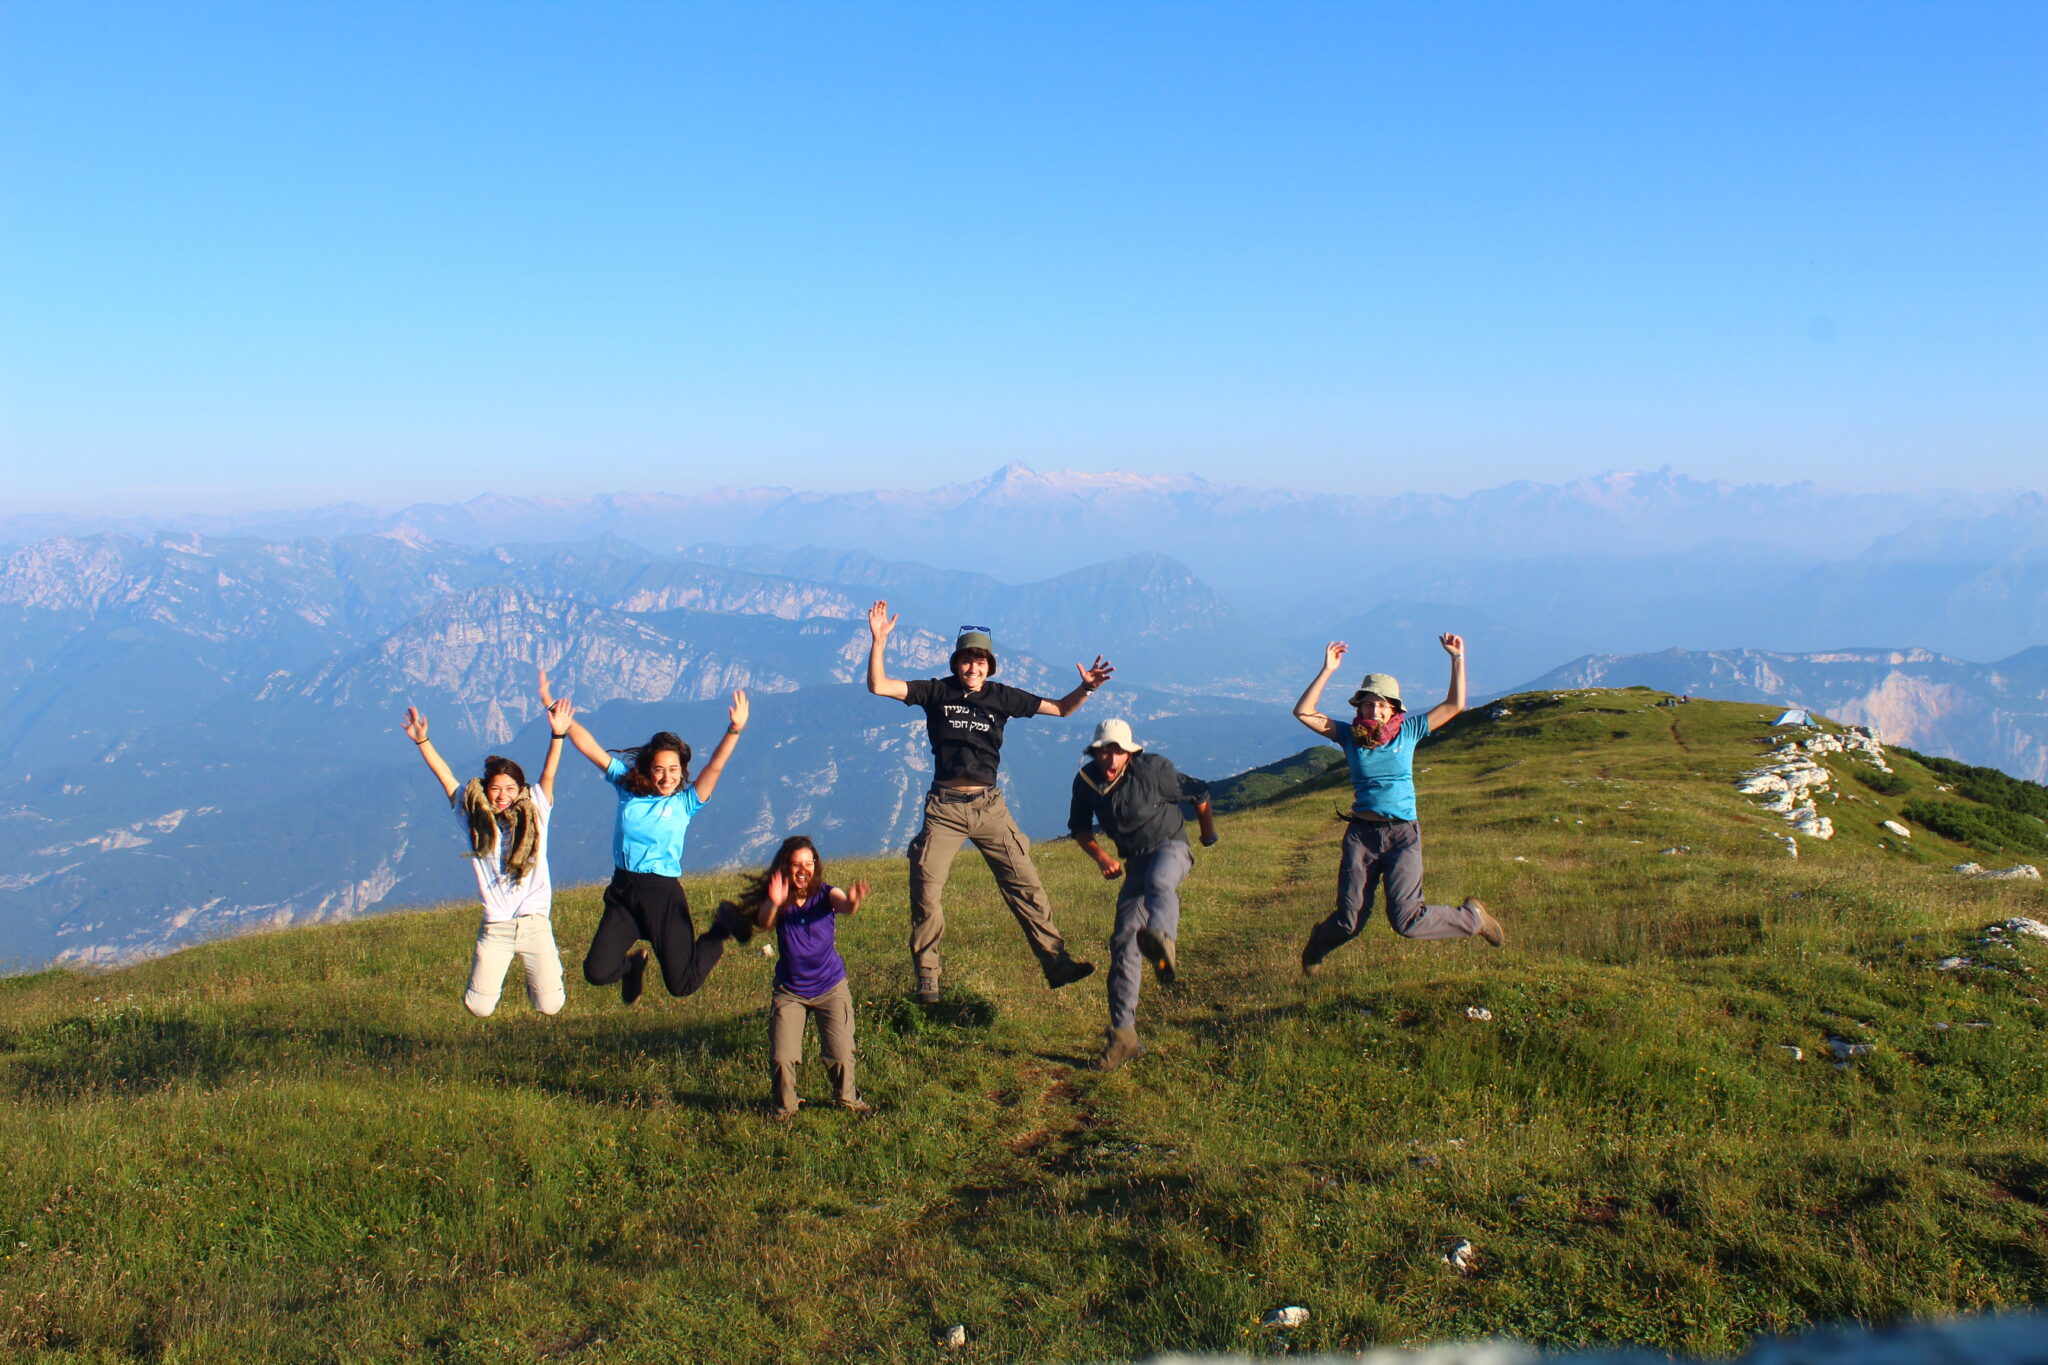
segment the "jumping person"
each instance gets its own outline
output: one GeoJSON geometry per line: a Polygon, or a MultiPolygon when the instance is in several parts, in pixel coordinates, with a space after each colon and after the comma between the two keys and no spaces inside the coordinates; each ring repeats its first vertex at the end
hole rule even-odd
{"type": "Polygon", "coordinates": [[[948,678],[904,681],[887,676],[884,665],[886,641],[898,622],[878,600],[867,615],[871,636],[867,686],[871,693],[924,709],[935,764],[934,781],[924,803],[922,827],[910,844],[911,950],[919,1003],[938,1001],[944,926],[942,894],[951,865],[962,845],[971,841],[982,853],[1050,988],[1057,989],[1092,974],[1093,965],[1069,957],[1025,839],[1010,815],[997,779],[1005,722],[1033,715],[1069,716],[1110,677],[1114,667],[1098,655],[1091,666],[1076,665],[1081,681],[1072,692],[1055,701],[989,680],[999,666],[986,628],[964,627],[955,644],[948,678]]]}
{"type": "Polygon", "coordinates": [[[529,1004],[544,1015],[556,1015],[566,1004],[563,968],[551,923],[551,890],[547,845],[554,784],[563,736],[573,721],[573,706],[565,699],[548,706],[550,737],[539,784],[529,787],[520,765],[508,758],[492,754],[485,759],[482,776],[460,785],[429,739],[427,718],[415,707],[408,708],[402,728],[443,788],[466,838],[483,908],[463,1004],[476,1017],[490,1016],[498,1004],[505,975],[515,957],[521,962],[529,1004]]]}
{"type": "Polygon", "coordinates": [[[1448,632],[1438,639],[1452,663],[1447,698],[1422,716],[1406,717],[1397,680],[1385,673],[1369,673],[1349,700],[1355,716],[1345,725],[1318,712],[1319,696],[1348,650],[1342,641],[1327,645],[1322,668],[1293,707],[1296,720],[1343,748],[1355,796],[1343,842],[1335,912],[1315,926],[1300,957],[1303,974],[1316,976],[1324,957],[1359,934],[1375,888],[1383,886],[1388,919],[1402,936],[1421,939],[1449,939],[1477,936],[1498,947],[1504,939],[1501,925],[1480,901],[1469,897],[1459,906],[1425,905],[1422,894],[1423,862],[1412,769],[1415,744],[1466,709],[1465,641],[1448,632]]]}
{"type": "Polygon", "coordinates": [[[738,903],[763,928],[776,930],[779,951],[770,1008],[770,1063],[775,1118],[787,1122],[800,1106],[794,1078],[801,1059],[806,1015],[816,1015],[821,1055],[839,1106],[864,1116],[873,1110],[860,1096],[855,1083],[853,1003],[845,965],[835,944],[837,916],[854,914],[870,890],[864,879],[845,889],[826,885],[816,847],[807,836],[785,838],[766,872],[754,877],[738,903]]]}
{"type": "MultiPolygon", "coordinates": [[[[570,725],[568,738],[618,792],[613,839],[614,874],[604,893],[602,915],[583,965],[584,978],[592,985],[620,984],[623,1003],[634,1006],[643,994],[649,947],[672,997],[694,994],[718,963],[728,938],[744,942],[751,931],[728,906],[722,906],[709,930],[697,937],[679,875],[688,825],[710,798],[750,714],[746,693],[734,691],[727,729],[692,785],[686,785],[692,750],[675,733],[663,731],[621,756],[603,748],[580,722],[570,725]]],[[[545,670],[539,675],[542,701],[551,701],[545,670]]]]}
{"type": "Polygon", "coordinates": [[[1086,752],[1090,756],[1073,781],[1068,828],[1078,846],[1094,860],[1105,879],[1125,879],[1117,897],[1108,984],[1109,1028],[1097,1068],[1110,1071],[1145,1054],[1134,1024],[1142,976],[1141,957],[1150,962],[1163,985],[1177,978],[1178,887],[1193,868],[1180,806],[1193,802],[1205,848],[1218,842],[1206,783],[1184,776],[1163,756],[1145,753],[1124,719],[1101,721],[1086,752]],[[1093,835],[1097,823],[1117,846],[1116,858],[1103,851],[1093,835]]]}

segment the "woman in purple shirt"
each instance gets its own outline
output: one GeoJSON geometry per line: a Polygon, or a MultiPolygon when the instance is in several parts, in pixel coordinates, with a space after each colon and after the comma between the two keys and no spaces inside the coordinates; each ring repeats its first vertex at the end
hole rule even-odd
{"type": "Polygon", "coordinates": [[[845,889],[825,885],[818,853],[809,837],[798,835],[784,840],[766,873],[755,878],[739,903],[762,927],[776,930],[779,951],[770,1010],[771,1069],[776,1119],[787,1122],[799,1107],[794,1074],[801,1059],[806,1014],[817,1015],[821,1054],[840,1106],[861,1115],[873,1111],[859,1096],[855,1082],[853,1010],[846,968],[835,946],[836,916],[853,914],[870,890],[865,880],[845,889]]]}

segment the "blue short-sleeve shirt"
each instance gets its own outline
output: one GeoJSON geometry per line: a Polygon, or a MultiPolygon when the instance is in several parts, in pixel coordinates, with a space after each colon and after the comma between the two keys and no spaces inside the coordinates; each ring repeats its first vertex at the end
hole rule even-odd
{"type": "Polygon", "coordinates": [[[1333,739],[1343,749],[1354,790],[1353,812],[1374,814],[1410,822],[1417,818],[1416,796],[1412,773],[1413,754],[1417,743],[1431,732],[1426,712],[1407,717],[1392,741],[1376,748],[1362,747],[1353,724],[1338,722],[1333,739]]]}
{"type": "Polygon", "coordinates": [[[614,758],[606,770],[606,780],[614,786],[619,798],[613,841],[614,866],[628,871],[679,877],[688,824],[705,803],[688,783],[669,796],[636,795],[622,784],[629,767],[622,759],[614,758]]]}

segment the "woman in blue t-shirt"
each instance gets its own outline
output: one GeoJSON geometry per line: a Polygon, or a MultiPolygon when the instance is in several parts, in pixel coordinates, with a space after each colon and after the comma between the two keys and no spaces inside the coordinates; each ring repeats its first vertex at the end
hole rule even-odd
{"type": "Polygon", "coordinates": [[[1336,721],[1317,710],[1322,691],[1348,650],[1342,641],[1327,645],[1323,666],[1294,706],[1294,718],[1343,749],[1355,796],[1343,842],[1336,910],[1314,928],[1300,957],[1304,975],[1315,976],[1324,957],[1359,934],[1375,888],[1384,885],[1387,916],[1398,934],[1423,940],[1478,936],[1497,947],[1503,940],[1502,926],[1480,901],[1469,897],[1458,907],[1423,903],[1423,863],[1412,770],[1413,752],[1419,741],[1461,713],[1466,705],[1465,645],[1460,635],[1445,633],[1438,640],[1452,661],[1447,698],[1422,716],[1406,716],[1397,680],[1385,673],[1369,673],[1349,700],[1355,714],[1348,724],[1336,721]]]}
{"type": "Polygon", "coordinates": [[[776,930],[779,950],[770,1011],[771,1072],[775,1118],[787,1122],[800,1106],[795,1083],[807,1014],[817,1017],[821,1054],[839,1106],[863,1115],[873,1111],[859,1096],[855,1082],[853,1009],[846,967],[836,948],[836,917],[853,914],[870,891],[866,880],[845,889],[825,885],[818,853],[809,837],[798,835],[784,840],[766,872],[755,877],[739,902],[762,927],[776,930]]]}
{"type": "MultiPolygon", "coordinates": [[[[727,729],[694,782],[686,785],[692,749],[672,732],[657,732],[645,744],[618,754],[603,748],[580,722],[573,723],[567,735],[578,751],[600,768],[619,796],[613,836],[614,874],[604,893],[603,913],[583,965],[585,980],[594,985],[620,984],[623,1003],[633,1005],[641,998],[650,948],[671,996],[694,994],[718,962],[728,939],[746,940],[751,930],[725,906],[703,936],[696,935],[679,874],[688,825],[711,796],[750,714],[744,690],[733,693],[727,729]]],[[[542,702],[552,702],[545,671],[539,677],[542,702]]]]}

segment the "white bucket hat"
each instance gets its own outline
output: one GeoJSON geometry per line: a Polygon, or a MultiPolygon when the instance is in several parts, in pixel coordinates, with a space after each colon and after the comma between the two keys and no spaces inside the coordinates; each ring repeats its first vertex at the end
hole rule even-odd
{"type": "Polygon", "coordinates": [[[1135,742],[1131,728],[1127,721],[1119,718],[1112,718],[1100,722],[1086,751],[1092,753],[1105,748],[1112,748],[1128,753],[1142,752],[1145,746],[1135,742]]]}

